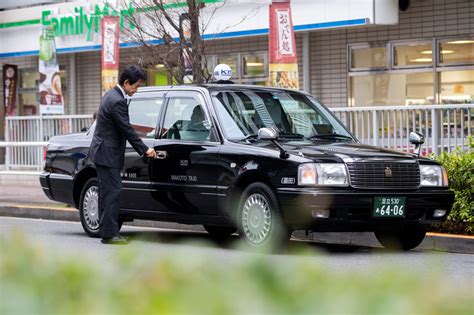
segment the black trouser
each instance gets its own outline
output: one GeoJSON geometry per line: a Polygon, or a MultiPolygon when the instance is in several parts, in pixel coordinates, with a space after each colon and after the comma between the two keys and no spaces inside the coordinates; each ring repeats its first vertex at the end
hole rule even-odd
{"type": "Polygon", "coordinates": [[[100,216],[99,227],[102,239],[108,239],[117,236],[119,232],[119,224],[118,226],[122,186],[122,181],[119,169],[112,168],[100,165],[95,165],[98,173],[99,199],[99,214],[100,216]]]}

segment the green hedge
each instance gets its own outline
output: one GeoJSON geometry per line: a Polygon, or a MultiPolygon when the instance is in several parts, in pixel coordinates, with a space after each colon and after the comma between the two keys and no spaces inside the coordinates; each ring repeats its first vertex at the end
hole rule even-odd
{"type": "Polygon", "coordinates": [[[166,247],[156,252],[140,248],[140,242],[135,242],[125,247],[103,248],[98,258],[95,251],[74,253],[72,249],[65,249],[52,245],[45,248],[33,246],[20,235],[7,238],[0,237],[0,314],[198,314],[427,314],[431,315],[460,314],[472,314],[472,293],[469,286],[446,281],[440,262],[432,261],[426,269],[396,267],[397,263],[391,260],[389,265],[377,263],[361,267],[340,268],[331,264],[331,259],[315,255],[314,251],[295,254],[288,256],[253,254],[238,250],[232,251],[214,250],[194,244],[181,244],[174,248],[166,247]]]}
{"type": "Polygon", "coordinates": [[[444,152],[435,158],[445,167],[448,174],[450,188],[455,192],[455,202],[448,218],[443,224],[435,225],[433,229],[444,232],[474,234],[474,138],[470,135],[467,139],[468,143],[468,150],[464,151],[457,148],[451,153],[444,152]]]}

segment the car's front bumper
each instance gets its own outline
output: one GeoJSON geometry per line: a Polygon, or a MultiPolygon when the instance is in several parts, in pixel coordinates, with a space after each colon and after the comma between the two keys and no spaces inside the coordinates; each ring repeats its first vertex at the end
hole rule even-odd
{"type": "Polygon", "coordinates": [[[285,222],[296,229],[311,229],[323,231],[373,231],[385,226],[405,224],[411,222],[418,222],[424,224],[439,222],[445,220],[451,209],[454,199],[454,193],[449,190],[421,189],[414,191],[386,191],[380,190],[376,191],[366,190],[346,189],[288,188],[278,188],[277,192],[285,222]],[[386,197],[405,197],[406,205],[404,218],[374,218],[371,213],[374,206],[374,200],[375,196],[386,197]],[[312,214],[316,210],[329,210],[329,218],[315,218],[312,214]],[[437,209],[446,210],[446,215],[439,217],[435,217],[433,212],[437,209]]]}

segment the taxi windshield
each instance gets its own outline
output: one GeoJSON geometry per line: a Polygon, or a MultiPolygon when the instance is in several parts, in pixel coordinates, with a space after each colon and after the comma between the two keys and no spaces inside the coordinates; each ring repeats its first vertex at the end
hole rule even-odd
{"type": "Polygon", "coordinates": [[[278,129],[280,138],[300,138],[311,139],[320,138],[325,139],[336,135],[338,139],[353,140],[352,137],[332,114],[313,98],[302,93],[283,91],[253,90],[236,91],[222,91],[213,93],[212,98],[225,134],[228,139],[246,139],[257,136],[259,128],[269,127],[278,129]]]}

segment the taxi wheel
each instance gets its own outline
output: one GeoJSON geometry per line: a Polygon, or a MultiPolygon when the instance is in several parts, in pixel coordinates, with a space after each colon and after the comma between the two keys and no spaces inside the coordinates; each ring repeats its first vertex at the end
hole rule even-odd
{"type": "Polygon", "coordinates": [[[288,242],[289,238],[288,228],[283,223],[281,213],[276,196],[270,187],[261,182],[257,182],[250,185],[243,191],[238,210],[237,220],[240,237],[252,247],[257,248],[267,249],[271,251],[279,249],[288,242]]]}
{"type": "Polygon", "coordinates": [[[377,239],[381,245],[388,249],[400,250],[410,250],[417,247],[422,242],[425,237],[426,233],[426,229],[424,225],[418,224],[414,224],[412,225],[407,225],[402,228],[398,230],[392,231],[378,231],[374,232],[377,239]]]}
{"type": "MultiPolygon", "coordinates": [[[[85,184],[82,190],[80,198],[80,202],[79,213],[82,226],[85,232],[91,237],[100,237],[99,222],[99,194],[97,178],[90,178],[85,184]]],[[[120,231],[123,222],[122,220],[118,221],[120,231]]]]}
{"type": "Polygon", "coordinates": [[[237,229],[236,228],[220,226],[207,225],[203,225],[204,229],[208,232],[213,239],[218,240],[224,240],[237,231],[237,229]]]}

